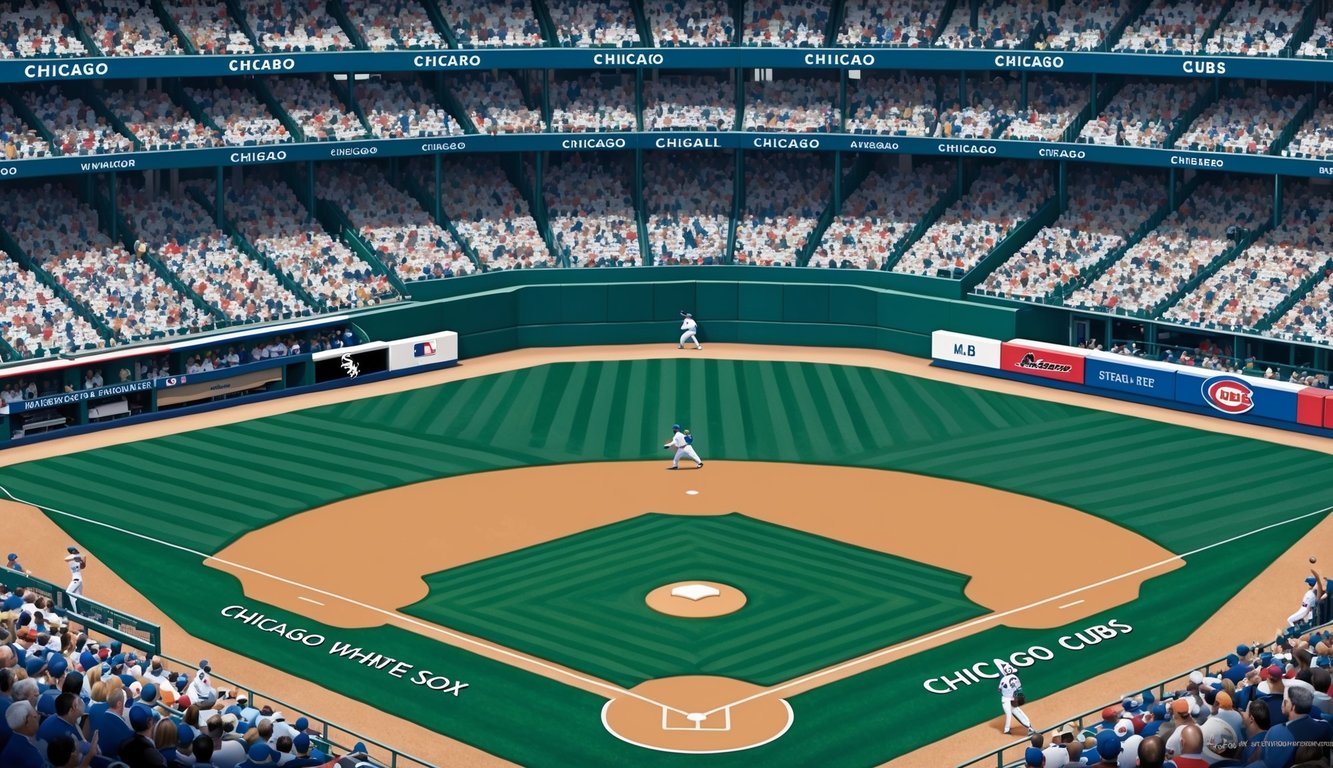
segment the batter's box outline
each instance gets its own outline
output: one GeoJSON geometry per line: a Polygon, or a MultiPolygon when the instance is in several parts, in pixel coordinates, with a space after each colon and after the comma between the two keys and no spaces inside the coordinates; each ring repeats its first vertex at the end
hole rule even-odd
{"type": "Polygon", "coordinates": [[[678,711],[666,706],[662,706],[662,730],[667,731],[703,731],[726,732],[731,731],[731,707],[727,706],[716,712],[710,713],[690,713],[682,715],[678,711]],[[719,717],[722,721],[721,727],[707,727],[702,724],[708,721],[719,717]],[[688,723],[684,725],[671,725],[672,720],[688,723]]]}

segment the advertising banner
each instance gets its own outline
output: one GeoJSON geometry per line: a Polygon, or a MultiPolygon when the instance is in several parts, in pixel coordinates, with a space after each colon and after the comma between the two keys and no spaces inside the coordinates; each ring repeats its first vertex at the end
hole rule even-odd
{"type": "Polygon", "coordinates": [[[188,376],[170,377],[158,380],[163,382],[163,388],[159,390],[157,398],[158,407],[162,408],[239,393],[262,388],[273,382],[277,382],[283,380],[283,370],[279,367],[268,367],[255,370],[249,370],[238,375],[205,378],[188,376]],[[177,382],[170,385],[166,382],[177,382]]]}
{"type": "Polygon", "coordinates": [[[389,370],[394,371],[429,366],[444,365],[458,361],[458,335],[450,330],[393,341],[389,349],[389,370]]]}
{"type": "Polygon", "coordinates": [[[1084,384],[1086,359],[1077,348],[1063,348],[1018,340],[1001,344],[1001,370],[1007,373],[1033,376],[1075,384],[1084,384]]]}
{"type": "Polygon", "coordinates": [[[1134,395],[1170,401],[1175,399],[1175,367],[1169,364],[1143,360],[1132,357],[1107,353],[1089,352],[1086,357],[1085,384],[1089,387],[1112,390],[1134,395]]]}
{"type": "Polygon", "coordinates": [[[1216,414],[1234,417],[1244,415],[1297,423],[1297,405],[1298,393],[1304,386],[1200,369],[1182,368],[1176,376],[1176,401],[1190,405],[1207,407],[1216,414]]]}
{"type": "Polygon", "coordinates": [[[388,361],[389,347],[381,341],[371,344],[332,350],[311,355],[315,366],[315,383],[322,383],[331,381],[355,379],[365,375],[389,371],[388,361]]]}
{"type": "Polygon", "coordinates": [[[932,333],[932,358],[939,360],[993,369],[1000,368],[1001,352],[1001,344],[999,340],[939,330],[932,333]]]}

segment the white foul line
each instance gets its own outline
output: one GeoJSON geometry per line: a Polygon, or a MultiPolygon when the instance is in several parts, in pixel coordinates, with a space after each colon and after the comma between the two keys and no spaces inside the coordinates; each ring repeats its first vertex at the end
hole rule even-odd
{"type": "Polygon", "coordinates": [[[1062,610],[1068,608],[1084,603],[1085,602],[1083,598],[1057,607],[1062,610]]]}
{"type": "Polygon", "coordinates": [[[324,606],[325,604],[321,602],[302,596],[298,596],[298,599],[320,606],[324,606]]]}
{"type": "Polygon", "coordinates": [[[517,660],[613,693],[617,696],[626,696],[685,715],[690,713],[598,679],[589,678],[529,656],[452,632],[437,625],[427,623],[318,588],[200,552],[174,543],[153,538],[141,533],[124,529],[100,520],[95,520],[16,497],[3,485],[0,490],[13,501],[167,547],[261,576],[350,604],[382,615],[393,621],[400,621],[478,648],[517,660]]]}

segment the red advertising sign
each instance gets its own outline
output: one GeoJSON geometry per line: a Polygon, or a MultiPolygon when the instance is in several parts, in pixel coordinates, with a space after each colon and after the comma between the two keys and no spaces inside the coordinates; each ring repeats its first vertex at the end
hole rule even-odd
{"type": "Polygon", "coordinates": [[[1001,370],[1010,373],[1017,373],[1083,385],[1085,377],[1085,359],[1080,355],[1011,342],[1003,342],[1001,349],[1001,370]]]}

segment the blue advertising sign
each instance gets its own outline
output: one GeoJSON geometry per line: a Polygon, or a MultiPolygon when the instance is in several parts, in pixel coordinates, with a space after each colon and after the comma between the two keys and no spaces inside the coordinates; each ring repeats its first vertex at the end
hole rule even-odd
{"type": "Polygon", "coordinates": [[[1090,355],[1086,358],[1085,371],[1085,386],[1110,390],[1163,400],[1174,400],[1176,395],[1176,372],[1165,366],[1153,366],[1149,363],[1140,362],[1131,357],[1122,357],[1118,360],[1110,360],[1090,355]]]}
{"type": "Polygon", "coordinates": [[[1208,371],[1191,372],[1182,371],[1177,375],[1176,400],[1189,405],[1206,407],[1217,414],[1228,416],[1246,415],[1296,423],[1298,394],[1303,387],[1256,378],[1232,375],[1213,375],[1208,371]]]}

